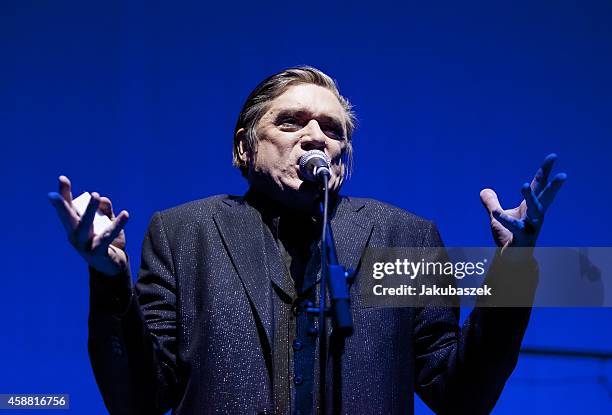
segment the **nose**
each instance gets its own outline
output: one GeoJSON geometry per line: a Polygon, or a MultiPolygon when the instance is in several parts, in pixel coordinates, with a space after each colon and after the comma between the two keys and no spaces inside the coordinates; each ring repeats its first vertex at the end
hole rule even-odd
{"type": "Polygon", "coordinates": [[[305,126],[304,130],[304,134],[302,135],[300,140],[302,149],[306,151],[313,150],[321,150],[325,149],[326,145],[326,137],[319,125],[317,121],[313,119],[305,126]]]}

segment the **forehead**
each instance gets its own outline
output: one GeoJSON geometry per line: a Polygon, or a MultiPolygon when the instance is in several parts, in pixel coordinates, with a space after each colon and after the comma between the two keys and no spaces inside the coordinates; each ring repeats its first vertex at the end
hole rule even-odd
{"type": "Polygon", "coordinates": [[[291,86],[282,94],[271,101],[268,109],[268,113],[274,113],[286,110],[296,110],[308,112],[314,115],[319,115],[323,114],[343,119],[344,115],[344,110],[337,97],[329,89],[313,84],[299,84],[291,86]]]}

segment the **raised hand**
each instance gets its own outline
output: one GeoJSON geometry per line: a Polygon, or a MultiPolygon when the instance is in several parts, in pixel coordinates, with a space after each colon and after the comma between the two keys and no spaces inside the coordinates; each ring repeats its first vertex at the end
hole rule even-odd
{"type": "Polygon", "coordinates": [[[123,229],[128,220],[129,216],[127,211],[121,211],[118,216],[114,215],[110,199],[101,196],[97,193],[93,192],[89,203],[83,215],[79,216],[72,204],[71,181],[65,176],[59,176],[59,193],[53,192],[48,194],[49,200],[55,208],[60,219],[66,231],[69,241],[90,266],[102,273],[111,276],[124,272],[128,267],[128,259],[124,250],[126,241],[123,229]],[[93,231],[93,222],[95,215],[98,210],[111,219],[111,223],[102,234],[96,235],[93,231]]]}
{"type": "Polygon", "coordinates": [[[557,193],[567,178],[566,173],[557,173],[551,181],[549,179],[552,168],[557,156],[553,153],[547,156],[536,173],[531,183],[525,183],[521,189],[524,199],[516,208],[504,210],[501,206],[496,193],[491,189],[483,189],[480,193],[481,201],[488,213],[491,221],[491,230],[496,244],[501,247],[511,246],[522,247],[534,247],[543,223],[545,213],[553,201],[557,193]]]}

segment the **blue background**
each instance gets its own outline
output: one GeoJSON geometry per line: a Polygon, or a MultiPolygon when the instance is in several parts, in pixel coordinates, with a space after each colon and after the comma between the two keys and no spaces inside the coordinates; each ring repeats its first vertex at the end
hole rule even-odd
{"type": "MultiPolygon", "coordinates": [[[[152,212],[216,193],[242,193],[247,188],[238,171],[231,168],[231,136],[237,114],[248,93],[262,78],[285,67],[304,63],[321,68],[338,80],[342,93],[351,99],[360,120],[355,137],[355,172],[344,193],[381,199],[436,221],[448,246],[491,245],[487,218],[477,195],[484,186],[496,189],[505,208],[519,204],[521,183],[528,181],[547,152],[559,153],[557,171],[566,171],[570,177],[548,214],[539,244],[553,246],[611,246],[610,204],[612,113],[612,5],[611,1],[416,2],[217,2],[105,1],[4,1],[0,5],[0,120],[2,196],[1,285],[0,313],[5,324],[0,345],[0,393],[70,393],[73,414],[105,413],[88,361],[86,343],[88,286],[85,264],[71,249],[45,193],[56,190],[56,177],[63,173],[72,179],[76,192],[97,191],[112,198],[116,210],[127,209],[132,214],[126,232],[133,271],[137,269],[141,241],[152,212]]],[[[494,413],[498,414],[531,413],[612,413],[611,363],[523,356],[494,413]]],[[[611,351],[612,347],[612,309],[535,309],[524,345],[611,351]]],[[[416,413],[431,413],[420,402],[416,413]]]]}

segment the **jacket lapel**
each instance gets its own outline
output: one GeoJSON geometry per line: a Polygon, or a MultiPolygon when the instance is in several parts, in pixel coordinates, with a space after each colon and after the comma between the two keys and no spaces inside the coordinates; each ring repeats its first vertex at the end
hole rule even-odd
{"type": "Polygon", "coordinates": [[[344,266],[356,270],[372,233],[373,223],[367,215],[364,208],[365,204],[362,202],[357,202],[345,196],[338,207],[338,211],[331,221],[332,230],[336,244],[336,248],[339,262],[344,266]]]}
{"type": "MultiPolygon", "coordinates": [[[[364,208],[365,204],[356,202],[348,197],[344,197],[338,206],[336,212],[331,221],[331,226],[335,241],[338,258],[339,263],[348,269],[356,270],[358,268],[361,258],[370,238],[373,228],[373,223],[366,213],[364,208]]],[[[327,329],[328,336],[331,336],[333,329],[333,324],[328,320],[327,329]]],[[[331,351],[332,350],[328,350],[328,356],[331,351]]],[[[353,297],[350,301],[354,301],[353,297]]]]}
{"type": "Polygon", "coordinates": [[[215,223],[248,297],[256,313],[255,318],[261,322],[267,338],[268,345],[271,345],[271,336],[273,312],[270,285],[270,272],[267,265],[266,257],[275,253],[266,252],[264,225],[258,211],[241,200],[225,199],[220,208],[214,215],[215,223]]]}

